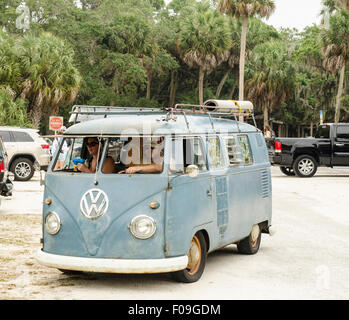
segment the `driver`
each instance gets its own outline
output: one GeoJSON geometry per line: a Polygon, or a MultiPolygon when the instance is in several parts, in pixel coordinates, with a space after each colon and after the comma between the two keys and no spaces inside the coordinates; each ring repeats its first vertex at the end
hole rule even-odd
{"type": "MultiPolygon", "coordinates": [[[[89,173],[94,173],[96,172],[97,162],[97,158],[100,164],[102,152],[104,144],[104,140],[100,141],[99,141],[97,137],[89,137],[86,144],[89,154],[93,157],[87,160],[86,160],[85,164],[78,163],[78,170],[82,172],[89,173]],[[99,155],[99,160],[98,157],[98,153],[99,155]]],[[[105,160],[103,165],[102,172],[105,173],[113,173],[115,169],[115,164],[113,158],[108,156],[105,160]]]]}

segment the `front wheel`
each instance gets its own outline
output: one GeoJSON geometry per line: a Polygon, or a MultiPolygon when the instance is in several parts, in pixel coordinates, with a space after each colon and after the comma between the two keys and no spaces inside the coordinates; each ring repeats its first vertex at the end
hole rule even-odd
{"type": "Polygon", "coordinates": [[[295,172],[294,172],[293,168],[289,167],[280,167],[281,172],[286,175],[289,176],[295,176],[295,172]]]}
{"type": "Polygon", "coordinates": [[[198,232],[193,238],[191,242],[190,248],[188,254],[188,264],[186,269],[182,270],[172,273],[173,278],[178,282],[191,283],[198,281],[202,275],[205,267],[207,254],[207,246],[205,238],[202,233],[203,232],[198,232]]]}
{"type": "Polygon", "coordinates": [[[295,161],[293,167],[295,173],[298,177],[305,178],[309,178],[313,176],[314,176],[317,171],[317,163],[315,159],[312,156],[308,155],[300,155],[295,161]]]}

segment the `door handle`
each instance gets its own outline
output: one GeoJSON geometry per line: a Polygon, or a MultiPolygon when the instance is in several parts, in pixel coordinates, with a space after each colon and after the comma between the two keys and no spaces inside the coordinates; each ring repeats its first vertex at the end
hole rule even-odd
{"type": "Polygon", "coordinates": [[[207,190],[207,196],[212,197],[212,191],[211,190],[207,190]]]}

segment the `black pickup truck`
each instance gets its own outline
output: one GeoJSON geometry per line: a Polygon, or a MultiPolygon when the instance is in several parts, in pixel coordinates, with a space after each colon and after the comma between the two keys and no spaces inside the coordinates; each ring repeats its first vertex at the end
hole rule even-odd
{"type": "Polygon", "coordinates": [[[338,124],[326,124],[320,125],[314,137],[306,138],[278,138],[266,139],[268,147],[270,161],[272,165],[280,166],[280,170],[286,175],[296,175],[303,178],[314,176],[319,166],[334,167],[349,166],[349,123],[342,123],[338,124]]]}

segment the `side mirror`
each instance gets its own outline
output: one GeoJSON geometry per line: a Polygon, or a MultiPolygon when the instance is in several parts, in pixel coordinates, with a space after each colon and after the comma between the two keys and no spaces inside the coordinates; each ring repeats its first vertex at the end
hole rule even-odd
{"type": "Polygon", "coordinates": [[[193,178],[197,177],[199,173],[199,169],[198,166],[194,165],[188,165],[190,166],[186,167],[185,172],[189,177],[193,178]]]}

